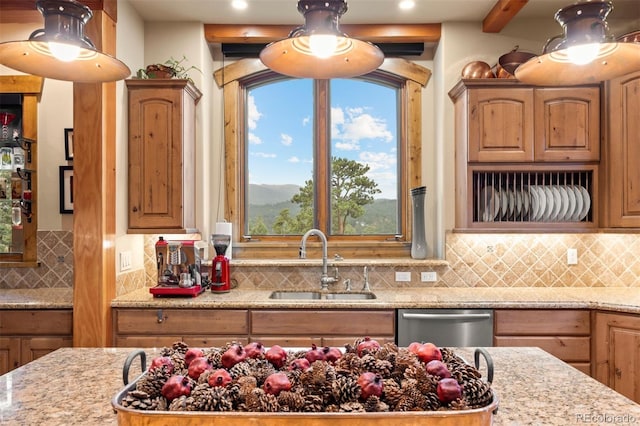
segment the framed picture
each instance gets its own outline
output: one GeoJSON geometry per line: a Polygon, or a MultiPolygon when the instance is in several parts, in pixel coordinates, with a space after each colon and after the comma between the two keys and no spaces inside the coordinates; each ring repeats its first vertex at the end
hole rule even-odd
{"type": "Polygon", "coordinates": [[[68,160],[73,160],[74,152],[73,129],[71,128],[66,128],[64,129],[65,135],[65,159],[68,160]]]}
{"type": "Polygon", "coordinates": [[[73,166],[59,166],[60,203],[60,214],[73,214],[74,192],[74,181],[73,166]]]}

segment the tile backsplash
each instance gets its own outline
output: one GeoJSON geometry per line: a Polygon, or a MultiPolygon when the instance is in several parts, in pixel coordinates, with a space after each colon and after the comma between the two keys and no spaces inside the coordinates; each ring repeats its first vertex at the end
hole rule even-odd
{"type": "MultiPolygon", "coordinates": [[[[445,256],[447,265],[403,260],[390,260],[383,264],[368,265],[370,282],[373,289],[415,286],[462,287],[640,287],[640,234],[617,234],[596,233],[574,234],[477,234],[448,232],[446,238],[445,256]],[[438,275],[437,283],[420,283],[420,272],[435,271],[438,275]],[[396,271],[411,272],[412,282],[397,283],[394,276],[396,271]],[[567,252],[568,248],[576,248],[578,255],[578,265],[567,265],[567,252]]],[[[0,275],[0,289],[73,287],[73,239],[70,231],[38,231],[38,256],[40,268],[5,268],[0,275]]],[[[293,267],[280,265],[275,260],[272,264],[238,265],[232,267],[232,277],[238,281],[240,288],[305,288],[318,286],[320,266],[293,267]]],[[[144,236],[144,269],[116,275],[116,294],[120,295],[142,287],[155,285],[156,276],[155,249],[156,236],[144,236]]],[[[339,268],[341,280],[351,278],[353,290],[362,288],[363,265],[351,265],[346,261],[339,268]]]]}

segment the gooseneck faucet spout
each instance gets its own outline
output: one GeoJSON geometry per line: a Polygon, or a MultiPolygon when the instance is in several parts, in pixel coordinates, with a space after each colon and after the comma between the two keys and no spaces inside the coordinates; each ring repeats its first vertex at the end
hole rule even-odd
{"type": "Polygon", "coordinates": [[[328,256],[327,239],[324,233],[318,229],[313,228],[309,230],[303,235],[299,251],[299,259],[306,259],[306,244],[307,240],[310,236],[314,235],[320,238],[322,245],[322,265],[321,288],[323,290],[328,290],[328,284],[334,283],[338,281],[337,272],[335,277],[328,277],[328,256]]]}

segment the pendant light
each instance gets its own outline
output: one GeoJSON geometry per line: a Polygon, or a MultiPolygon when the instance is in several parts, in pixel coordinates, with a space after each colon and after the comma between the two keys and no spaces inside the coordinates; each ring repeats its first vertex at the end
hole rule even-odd
{"type": "Polygon", "coordinates": [[[36,0],[36,7],[43,14],[45,27],[34,31],[26,41],[15,41],[0,43],[0,63],[16,70],[26,73],[53,79],[80,82],[106,82],[124,79],[130,75],[130,70],[124,63],[109,55],[99,52],[89,38],[84,35],[84,26],[93,16],[91,9],[75,0],[36,0]]]}
{"type": "Polygon", "coordinates": [[[515,77],[522,82],[537,85],[560,86],[596,83],[614,78],[640,69],[640,43],[618,41],[610,34],[605,19],[613,8],[611,1],[584,1],[559,9],[554,18],[563,27],[563,35],[552,38],[546,43],[542,55],[533,58],[518,67],[515,71],[515,77]]]}
{"type": "Polygon", "coordinates": [[[384,60],[384,55],[378,47],[370,43],[348,37],[339,30],[339,19],[347,10],[346,0],[298,0],[298,10],[305,18],[304,26],[293,29],[288,38],[268,44],[260,53],[260,59],[267,67],[279,73],[293,77],[323,79],[352,77],[368,73],[378,68],[384,60]]]}

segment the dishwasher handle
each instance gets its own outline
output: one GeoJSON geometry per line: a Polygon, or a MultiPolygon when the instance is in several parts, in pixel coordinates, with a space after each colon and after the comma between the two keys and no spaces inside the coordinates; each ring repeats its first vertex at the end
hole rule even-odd
{"type": "Polygon", "coordinates": [[[492,314],[488,313],[483,313],[455,314],[435,314],[407,313],[402,313],[402,318],[412,320],[410,319],[423,320],[449,320],[453,319],[460,320],[475,320],[490,319],[492,314]]]}

